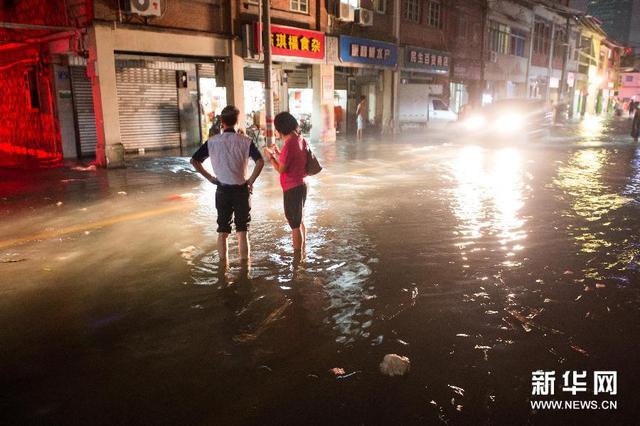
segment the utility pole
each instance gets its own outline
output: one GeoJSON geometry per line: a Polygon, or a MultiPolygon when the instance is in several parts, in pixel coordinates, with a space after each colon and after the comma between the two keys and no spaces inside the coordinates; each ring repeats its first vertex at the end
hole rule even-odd
{"type": "Polygon", "coordinates": [[[262,21],[262,46],[264,57],[264,71],[265,83],[264,90],[265,99],[266,145],[269,146],[273,145],[274,141],[273,114],[273,110],[272,71],[272,55],[270,29],[270,0],[260,0],[260,9],[262,21]]]}
{"type": "Polygon", "coordinates": [[[529,38],[530,40],[529,47],[529,51],[527,64],[526,71],[526,76],[525,80],[526,84],[526,92],[527,90],[526,98],[531,98],[530,75],[531,71],[531,67],[533,56],[535,39],[536,35],[535,32],[536,24],[536,20],[535,5],[533,11],[533,16],[532,21],[529,38]]]}
{"type": "Polygon", "coordinates": [[[565,40],[565,54],[563,60],[563,64],[560,84],[559,87],[559,102],[564,104],[566,95],[567,87],[567,83],[568,65],[570,58],[570,38],[571,26],[570,15],[567,15],[566,19],[565,40]]]}
{"type": "Polygon", "coordinates": [[[555,48],[555,33],[556,35],[555,26],[556,26],[555,22],[552,22],[551,29],[550,47],[549,51],[548,70],[547,83],[545,95],[545,101],[549,101],[550,95],[550,87],[553,69],[552,67],[555,48]]]}
{"type": "Polygon", "coordinates": [[[394,0],[394,15],[393,28],[396,47],[398,60],[397,59],[396,69],[393,74],[393,133],[397,134],[400,128],[399,123],[399,97],[400,71],[399,63],[400,59],[399,55],[400,51],[400,17],[401,9],[400,0],[394,0]]]}

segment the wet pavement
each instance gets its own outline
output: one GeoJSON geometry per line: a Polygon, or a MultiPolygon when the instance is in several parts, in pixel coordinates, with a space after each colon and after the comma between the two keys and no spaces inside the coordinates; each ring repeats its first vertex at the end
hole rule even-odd
{"type": "MultiPolygon", "coordinates": [[[[0,171],[0,424],[520,424],[581,423],[634,424],[639,413],[635,385],[640,378],[637,356],[640,346],[640,151],[627,135],[629,121],[588,119],[557,130],[542,142],[479,143],[442,134],[360,142],[345,140],[314,147],[326,170],[311,180],[307,208],[308,256],[301,264],[294,263],[276,175],[267,166],[254,191],[251,235],[253,262],[244,269],[233,255],[230,270],[219,268],[215,246],[214,187],[192,172],[187,157],[133,156],[124,170],[85,170],[78,166],[42,171],[0,171]],[[618,376],[617,411],[533,411],[531,373],[536,370],[555,370],[559,385],[563,371],[617,370],[618,376]],[[411,373],[398,379],[381,376],[378,365],[388,352],[410,357],[411,373]],[[336,377],[329,369],[343,368],[346,374],[336,377]]],[[[595,397],[557,394],[559,399],[603,399],[595,397]]]]}

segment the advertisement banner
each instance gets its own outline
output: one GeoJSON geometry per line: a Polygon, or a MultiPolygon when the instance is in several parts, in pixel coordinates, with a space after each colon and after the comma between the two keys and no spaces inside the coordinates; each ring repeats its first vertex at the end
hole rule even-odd
{"type": "MultiPolygon", "coordinates": [[[[277,25],[271,25],[270,31],[272,51],[272,55],[277,56],[283,56],[298,57],[312,59],[323,60],[325,56],[325,42],[324,33],[316,31],[277,25]]],[[[255,33],[256,47],[258,52],[262,52],[262,25],[256,22],[255,29],[255,33]]]]}
{"type": "Polygon", "coordinates": [[[340,36],[339,54],[341,62],[348,62],[391,67],[395,67],[397,60],[397,48],[394,44],[378,41],[348,36],[340,36]]]}

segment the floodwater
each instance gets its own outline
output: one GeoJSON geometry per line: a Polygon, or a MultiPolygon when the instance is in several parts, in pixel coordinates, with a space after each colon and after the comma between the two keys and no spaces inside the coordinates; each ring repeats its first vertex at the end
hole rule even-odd
{"type": "Polygon", "coordinates": [[[627,135],[629,121],[588,119],[558,130],[544,142],[485,144],[439,135],[405,137],[399,140],[340,141],[314,148],[326,169],[311,181],[305,219],[309,230],[307,259],[294,263],[277,177],[268,165],[254,190],[251,235],[253,259],[249,268],[239,265],[232,237],[230,269],[226,270],[217,263],[214,188],[193,173],[185,156],[131,158],[125,170],[62,169],[39,171],[0,171],[0,424],[520,424],[581,423],[636,424],[640,338],[640,151],[627,135]],[[534,370],[555,371],[557,400],[617,400],[617,410],[573,411],[531,410],[532,380],[534,370]],[[561,390],[564,371],[614,370],[618,373],[617,395],[594,396],[591,382],[587,392],[574,396],[561,390]],[[406,377],[382,377],[378,365],[388,352],[410,357],[412,369],[406,377]],[[337,377],[328,370],[338,367],[346,373],[337,377]]]}

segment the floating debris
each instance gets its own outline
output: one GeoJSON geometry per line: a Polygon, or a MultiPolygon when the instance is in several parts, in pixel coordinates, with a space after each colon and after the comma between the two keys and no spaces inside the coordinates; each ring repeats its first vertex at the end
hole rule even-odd
{"type": "Polygon", "coordinates": [[[331,368],[329,371],[333,374],[337,376],[343,375],[345,374],[345,370],[341,368],[337,368],[331,368]]]}
{"type": "Polygon", "coordinates": [[[359,371],[355,371],[350,373],[342,375],[336,377],[336,379],[341,380],[343,380],[353,376],[361,372],[359,371]]]}
{"type": "Polygon", "coordinates": [[[119,195],[127,195],[127,192],[123,191],[119,191],[118,194],[119,195]]]}
{"type": "Polygon", "coordinates": [[[22,262],[28,260],[25,258],[19,258],[15,259],[4,259],[0,260],[0,263],[17,263],[22,262]]]}
{"type": "Polygon", "coordinates": [[[462,388],[458,386],[452,385],[446,385],[451,389],[457,394],[461,396],[464,396],[465,390],[462,388]]]}
{"type": "Polygon", "coordinates": [[[71,170],[78,171],[84,171],[82,172],[91,171],[96,171],[96,166],[92,164],[86,167],[78,166],[72,167],[71,170]]]}
{"type": "Polygon", "coordinates": [[[588,352],[584,349],[574,344],[571,344],[570,347],[575,351],[587,357],[589,356],[588,352]]]}
{"type": "Polygon", "coordinates": [[[394,376],[398,375],[401,376],[405,374],[409,371],[410,367],[410,362],[409,358],[395,354],[386,354],[384,358],[380,365],[380,369],[381,373],[390,376],[394,376]]]}

